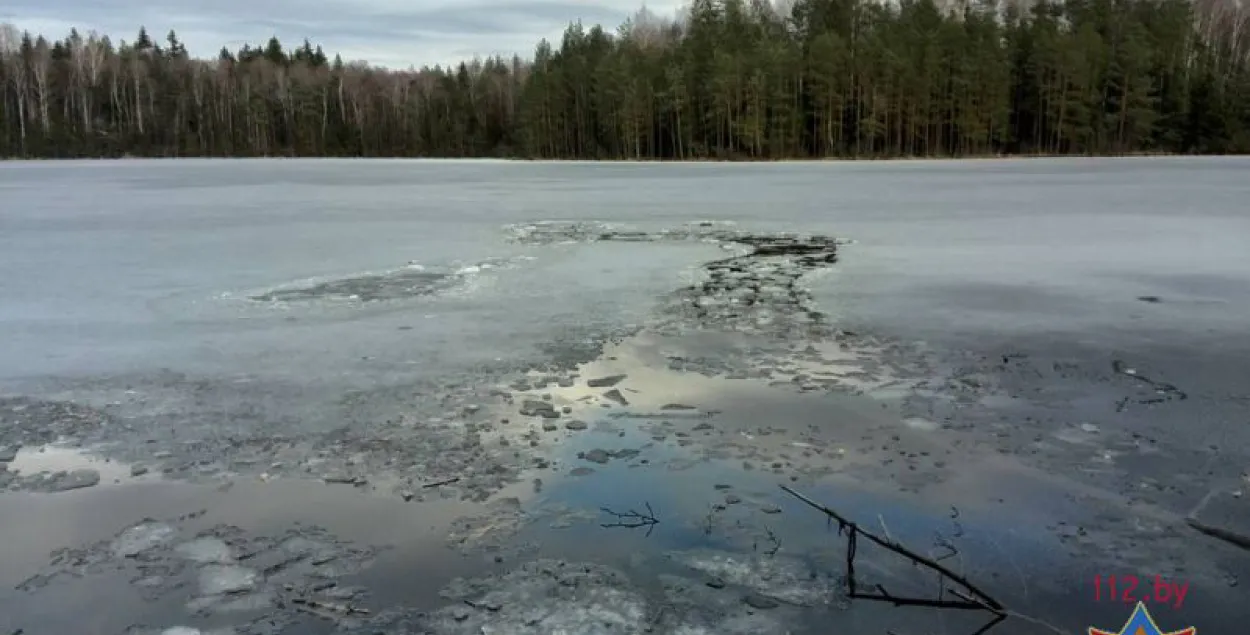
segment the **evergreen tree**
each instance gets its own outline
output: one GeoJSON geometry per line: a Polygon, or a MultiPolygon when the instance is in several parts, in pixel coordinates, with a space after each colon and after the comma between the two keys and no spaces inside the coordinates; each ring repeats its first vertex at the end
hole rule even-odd
{"type": "Polygon", "coordinates": [[[734,159],[993,155],[997,154],[1250,153],[1250,7],[1232,0],[1040,0],[1027,4],[1014,0],[795,0],[783,11],[767,0],[693,0],[678,21],[663,21],[644,9],[614,31],[572,21],[557,46],[541,40],[531,60],[490,58],[418,70],[387,70],[332,57],[308,40],[288,52],[276,36],[261,44],[222,49],[213,59],[192,59],[172,29],[159,47],[141,26],[132,45],[73,30],[61,41],[0,25],[0,157],[146,156],[510,156],[539,158],[734,159]]]}

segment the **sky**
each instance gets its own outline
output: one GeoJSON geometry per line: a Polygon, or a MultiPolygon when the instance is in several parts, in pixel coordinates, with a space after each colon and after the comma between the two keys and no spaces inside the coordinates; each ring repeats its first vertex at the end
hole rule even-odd
{"type": "MultiPolygon", "coordinates": [[[[289,50],[305,40],[322,45],[328,56],[341,53],[345,61],[365,60],[372,64],[394,68],[453,63],[479,56],[519,54],[530,58],[538,41],[545,36],[558,47],[560,35],[569,22],[579,19],[588,26],[599,23],[611,31],[643,6],[640,0],[156,0],[5,0],[0,6],[0,22],[9,22],[21,30],[60,39],[76,26],[83,35],[94,30],[116,41],[133,41],[140,25],[146,26],[150,36],[161,43],[171,28],[194,57],[214,57],[223,45],[234,51],[246,43],[263,44],[275,34],[289,50]]],[[[680,3],[673,0],[655,0],[645,3],[649,11],[663,17],[673,17],[680,3]]]]}

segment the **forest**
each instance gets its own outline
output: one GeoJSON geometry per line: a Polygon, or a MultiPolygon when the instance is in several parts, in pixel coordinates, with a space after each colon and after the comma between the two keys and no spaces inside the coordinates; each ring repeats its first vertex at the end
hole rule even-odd
{"type": "Polygon", "coordinates": [[[0,158],[333,156],[358,157],[506,157],[544,159],[750,160],[1028,155],[1233,154],[1250,152],[1250,3],[1228,0],[799,0],[780,5],[766,0],[695,0],[671,20],[643,10],[616,29],[571,22],[559,43],[539,41],[531,57],[472,59],[451,67],[388,69],[329,55],[308,40],[292,48],[275,38],[207,59],[192,58],[173,30],[158,42],[142,27],[130,42],[95,33],[33,34],[0,24],[0,158]]]}

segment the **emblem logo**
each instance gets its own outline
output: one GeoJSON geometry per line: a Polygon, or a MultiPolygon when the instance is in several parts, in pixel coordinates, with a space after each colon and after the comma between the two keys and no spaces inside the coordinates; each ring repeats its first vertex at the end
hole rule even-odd
{"type": "Polygon", "coordinates": [[[1160,629],[1143,602],[1138,602],[1133,612],[1125,624],[1118,631],[1111,631],[1090,627],[1087,635],[1197,635],[1196,627],[1191,627],[1166,633],[1160,629]]]}

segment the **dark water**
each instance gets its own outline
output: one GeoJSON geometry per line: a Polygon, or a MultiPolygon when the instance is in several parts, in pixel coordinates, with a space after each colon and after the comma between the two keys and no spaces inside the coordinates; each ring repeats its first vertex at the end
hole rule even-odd
{"type": "MultiPolygon", "coordinates": [[[[786,482],[919,550],[942,553],[938,538],[957,544],[959,567],[1006,605],[1066,632],[1119,627],[1131,607],[1092,601],[1094,575],[1164,575],[1193,582],[1182,609],[1153,608],[1162,627],[1228,631],[1249,615],[1233,599],[1250,572],[1245,553],[1187,529],[1180,520],[1208,492],[1250,488],[1250,335],[1250,224],[1246,160],[1221,158],[734,165],[579,164],[374,161],[204,161],[5,164],[0,170],[0,393],[112,407],[139,432],[106,437],[127,460],[154,461],[144,442],[158,431],[188,443],[234,436],[300,438],[414,413],[451,417],[447,383],[474,386],[545,364],[594,359],[603,335],[650,319],[663,296],[687,284],[698,264],[722,256],[716,245],[608,242],[537,246],[508,241],[507,225],[543,220],[598,221],[661,229],[708,218],[750,230],[818,232],[849,240],[834,268],[804,278],[832,325],[899,346],[890,356],[923,358],[935,385],[874,386],[864,398],[799,395],[744,384],[696,381],[626,367],[631,391],[716,411],[712,436],[694,429],[699,419],[641,420],[592,417],[586,434],[549,434],[533,449],[557,463],[556,471],[528,474],[496,497],[518,496],[530,519],[494,549],[448,550],[456,518],[482,509],[432,491],[407,504],[386,488],[394,476],[372,465],[368,487],[292,479],[267,448],[230,490],[130,476],[128,464],[105,468],[99,487],[54,494],[0,493],[5,589],[42,570],[50,550],[108,539],[139,520],[208,511],[177,526],[189,535],[224,522],[263,537],[313,522],[356,544],[394,546],[362,574],[375,610],[395,603],[435,609],[439,590],[453,576],[490,576],[533,556],[602,562],[622,567],[644,588],[663,572],[707,572],[681,559],[702,549],[756,559],[771,548],[820,574],[808,590],[836,584],[845,545],[818,513],[778,490],[786,482]],[[649,502],[660,521],[652,530],[602,527],[613,519],[600,509],[635,510],[649,502]],[[938,375],[995,385],[994,394],[970,402],[945,397],[938,375]],[[639,450],[639,456],[597,464],[576,457],[592,450],[639,450]],[[1166,402],[1141,377],[1177,387],[1186,399],[1166,402]],[[818,443],[823,451],[800,462],[797,443],[818,443]]],[[[0,631],[119,633],[136,622],[161,627],[184,623],[188,589],[148,603],[114,582],[138,575],[130,569],[53,583],[34,593],[0,591],[0,631]]],[[[809,611],[800,620],[809,632],[969,633],[980,617],[860,603],[809,611]]],[[[888,588],[926,594],[907,563],[873,556],[864,567],[888,588]]],[[[22,455],[28,470],[76,468],[83,459],[51,453],[22,455]]],[[[733,335],[681,343],[710,355],[740,345],[733,335]]],[[[996,631],[1051,633],[1057,630],[1015,617],[996,631]]],[[[233,623],[219,614],[196,625],[208,629],[233,623]]]]}

